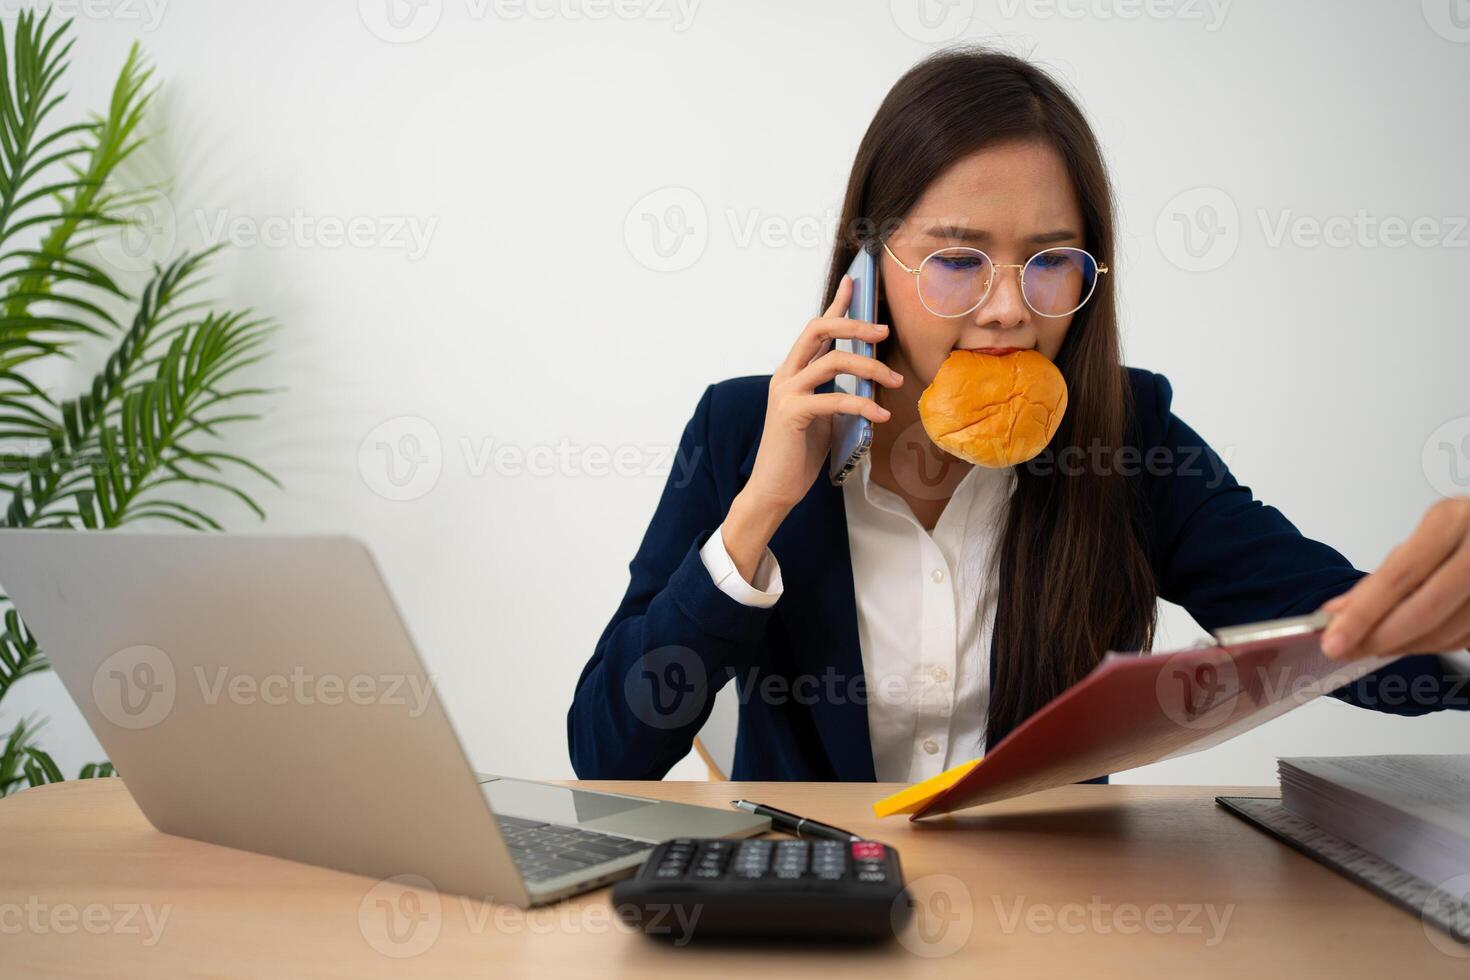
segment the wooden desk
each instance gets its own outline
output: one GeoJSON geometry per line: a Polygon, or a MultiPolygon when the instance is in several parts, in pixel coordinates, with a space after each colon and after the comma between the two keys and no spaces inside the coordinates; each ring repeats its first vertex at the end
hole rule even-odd
{"type": "Polygon", "coordinates": [[[895,844],[922,906],[904,941],[866,948],[673,947],[627,931],[613,918],[607,889],[530,912],[418,892],[418,926],[391,940],[384,931],[383,885],[364,878],[159,834],[148,825],[118,779],[28,789],[0,803],[0,972],[7,976],[103,976],[602,977],[701,976],[853,978],[866,976],[1057,977],[1346,976],[1387,977],[1465,976],[1470,960],[1453,958],[1428,939],[1422,922],[1227,815],[1212,802],[1215,794],[1270,795],[1270,791],[1211,787],[1074,786],[990,807],[931,827],[871,818],[870,803],[893,788],[870,784],[594,783],[589,786],[719,806],[741,796],[816,816],[895,844]]]}

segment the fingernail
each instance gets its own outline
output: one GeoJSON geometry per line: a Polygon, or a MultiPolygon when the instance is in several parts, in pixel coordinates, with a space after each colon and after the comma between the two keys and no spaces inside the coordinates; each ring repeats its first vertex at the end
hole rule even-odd
{"type": "Polygon", "coordinates": [[[1335,658],[1346,651],[1347,645],[1347,639],[1340,633],[1328,632],[1324,637],[1322,645],[1323,652],[1330,658],[1335,658]]]}
{"type": "Polygon", "coordinates": [[[879,332],[885,334],[889,331],[887,325],[879,323],[874,325],[879,332]]]}

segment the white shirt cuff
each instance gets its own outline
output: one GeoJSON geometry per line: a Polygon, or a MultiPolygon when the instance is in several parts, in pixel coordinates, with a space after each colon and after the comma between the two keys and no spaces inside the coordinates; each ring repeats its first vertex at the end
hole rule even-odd
{"type": "Polygon", "coordinates": [[[714,532],[700,550],[700,556],[715,585],[728,596],[744,605],[764,608],[774,605],[781,596],[784,588],[778,563],[769,548],[766,549],[755,570],[754,583],[747,583],[739,573],[723,542],[721,526],[714,532]]]}

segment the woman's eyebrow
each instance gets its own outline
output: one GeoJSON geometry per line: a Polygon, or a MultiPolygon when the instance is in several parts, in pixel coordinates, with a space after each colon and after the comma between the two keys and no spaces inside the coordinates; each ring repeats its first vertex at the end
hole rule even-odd
{"type": "MultiPolygon", "coordinates": [[[[951,223],[940,223],[926,229],[923,234],[933,238],[987,244],[993,241],[994,237],[990,231],[951,223]]],[[[1025,241],[1035,244],[1046,244],[1062,241],[1079,240],[1083,235],[1072,229],[1060,228],[1028,236],[1025,241]]]]}

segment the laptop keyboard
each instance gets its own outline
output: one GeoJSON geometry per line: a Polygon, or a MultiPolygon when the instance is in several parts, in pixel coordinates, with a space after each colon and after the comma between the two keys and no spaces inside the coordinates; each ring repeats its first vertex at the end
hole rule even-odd
{"type": "Polygon", "coordinates": [[[544,880],[637,853],[651,851],[654,844],[624,837],[497,814],[495,818],[505,842],[523,877],[531,881],[544,880]]]}

